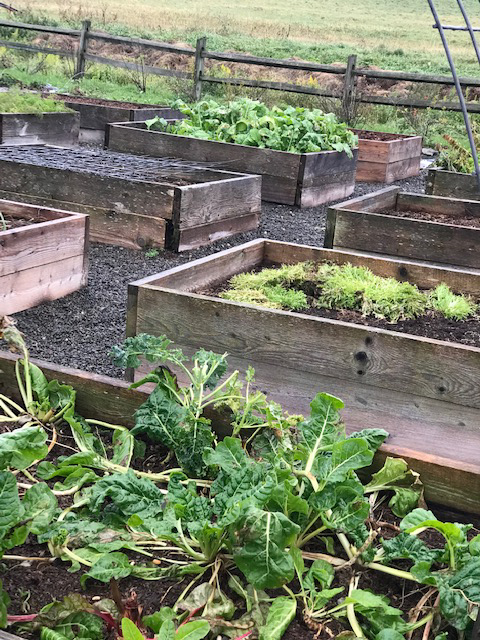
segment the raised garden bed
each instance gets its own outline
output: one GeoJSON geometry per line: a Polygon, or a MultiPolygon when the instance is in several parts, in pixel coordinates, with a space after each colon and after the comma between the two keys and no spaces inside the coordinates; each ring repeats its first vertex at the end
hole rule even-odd
{"type": "Polygon", "coordinates": [[[2,215],[0,219],[0,307],[2,314],[13,314],[45,302],[62,297],[86,285],[88,269],[88,217],[82,214],[23,204],[6,200],[0,200],[0,211],[2,215]]]}
{"type": "Polygon", "coordinates": [[[0,150],[0,188],[3,196],[88,213],[91,221],[90,234],[91,240],[132,248],[157,247],[181,251],[204,245],[226,236],[256,228],[261,205],[259,177],[207,169],[196,164],[168,159],[146,158],[104,151],[55,149],[50,147],[37,147],[29,150],[27,155],[22,148],[7,148],[0,150]]]}
{"type": "Polygon", "coordinates": [[[356,181],[391,183],[397,180],[408,178],[419,174],[422,148],[422,136],[394,134],[364,130],[353,130],[359,139],[358,148],[358,158],[356,176],[356,181]]]}
{"type": "Polygon", "coordinates": [[[428,498],[434,494],[445,504],[475,511],[479,508],[480,470],[475,450],[480,441],[480,347],[462,345],[334,319],[262,308],[225,300],[203,293],[227,280],[235,274],[255,269],[264,264],[289,264],[311,260],[369,266],[374,273],[409,281],[427,289],[443,281],[454,290],[479,294],[480,275],[411,262],[262,240],[257,240],[132,283],[129,288],[127,334],[131,336],[145,332],[156,335],[168,333],[176,345],[189,352],[201,346],[219,353],[228,352],[233,366],[244,370],[248,363],[255,367],[258,386],[292,413],[305,412],[312,396],[321,389],[342,397],[346,405],[344,415],[348,428],[383,427],[391,434],[385,452],[406,456],[411,464],[426,477],[428,498]]]}
{"type": "Polygon", "coordinates": [[[480,203],[473,201],[401,192],[399,187],[388,187],[374,193],[334,205],[328,210],[325,240],[325,247],[357,250],[386,255],[478,269],[480,268],[480,203]]]}
{"type": "Polygon", "coordinates": [[[64,102],[65,106],[79,113],[80,117],[81,140],[104,142],[105,128],[108,123],[118,122],[141,121],[158,116],[166,119],[179,118],[184,116],[179,110],[170,108],[165,106],[141,104],[124,102],[71,95],[55,94],[55,98],[64,102]]]}
{"type": "Polygon", "coordinates": [[[10,146],[15,145],[30,145],[49,144],[67,147],[78,144],[80,123],[80,115],[74,112],[47,112],[42,114],[0,113],[0,145],[10,146]]]}
{"type": "Polygon", "coordinates": [[[443,170],[443,169],[434,168],[428,170],[426,185],[426,193],[432,195],[467,199],[472,200],[480,200],[480,193],[478,189],[478,184],[475,175],[443,170]]]}
{"type": "Polygon", "coordinates": [[[135,123],[114,123],[107,126],[106,147],[114,151],[161,157],[177,157],[192,161],[205,162],[221,169],[262,175],[262,199],[269,201],[303,207],[312,207],[350,195],[354,191],[357,150],[353,150],[353,157],[349,158],[345,152],[328,151],[313,153],[294,153],[217,141],[205,140],[150,130],[141,122],[135,123]]]}

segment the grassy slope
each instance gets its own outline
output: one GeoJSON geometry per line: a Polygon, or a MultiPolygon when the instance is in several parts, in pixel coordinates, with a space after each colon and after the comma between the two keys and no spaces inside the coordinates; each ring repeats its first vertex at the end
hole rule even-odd
{"type": "MultiPolygon", "coordinates": [[[[92,17],[96,23],[114,31],[142,34],[155,32],[158,37],[194,42],[196,36],[205,33],[209,34],[210,48],[223,49],[229,48],[277,57],[294,55],[324,62],[344,61],[349,52],[360,53],[361,62],[392,69],[444,71],[448,69],[438,35],[432,28],[432,17],[426,0],[323,0],[296,0],[294,5],[284,0],[224,0],[220,3],[210,0],[190,0],[181,4],[174,0],[136,0],[134,12],[131,5],[121,0],[67,0],[64,4],[54,0],[17,0],[16,6],[38,12],[46,11],[63,20],[79,22],[82,17],[92,17]]],[[[478,74],[478,67],[467,34],[450,33],[449,38],[462,73],[478,74]]],[[[461,18],[453,0],[435,0],[445,23],[460,24],[461,18]]],[[[477,0],[464,0],[473,21],[480,24],[480,6],[477,0]]]]}

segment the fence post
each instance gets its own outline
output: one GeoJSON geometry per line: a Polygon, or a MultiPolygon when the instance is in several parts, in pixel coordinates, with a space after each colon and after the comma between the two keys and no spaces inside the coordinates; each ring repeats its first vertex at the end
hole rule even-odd
{"type": "Polygon", "coordinates": [[[90,20],[84,20],[82,26],[77,53],[76,63],[75,70],[75,79],[80,78],[84,75],[85,69],[85,54],[87,50],[88,44],[88,37],[91,24],[90,20]]]}
{"type": "Polygon", "coordinates": [[[202,76],[204,68],[204,61],[203,54],[206,49],[206,36],[198,38],[196,44],[195,58],[194,75],[194,97],[195,101],[200,100],[202,91],[202,76]]]}
{"type": "Polygon", "coordinates": [[[355,72],[357,59],[357,55],[350,55],[347,61],[347,65],[344,79],[344,83],[342,99],[342,108],[344,120],[349,124],[353,118],[356,93],[357,78],[355,72]]]}

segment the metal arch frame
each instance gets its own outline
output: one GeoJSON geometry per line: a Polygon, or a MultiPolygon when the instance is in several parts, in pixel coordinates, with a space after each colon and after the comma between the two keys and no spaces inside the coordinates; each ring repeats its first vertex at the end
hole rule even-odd
{"type": "Polygon", "coordinates": [[[449,30],[468,31],[472,41],[479,64],[480,64],[480,50],[474,32],[479,30],[473,28],[470,21],[462,0],[457,0],[458,6],[466,23],[465,27],[442,26],[433,0],[427,0],[435,22],[434,27],[438,30],[447,58],[454,82],[455,87],[459,100],[462,112],[473,159],[478,190],[480,193],[480,168],[476,146],[462,90],[456,70],[455,64],[445,34],[445,30],[449,30]]]}

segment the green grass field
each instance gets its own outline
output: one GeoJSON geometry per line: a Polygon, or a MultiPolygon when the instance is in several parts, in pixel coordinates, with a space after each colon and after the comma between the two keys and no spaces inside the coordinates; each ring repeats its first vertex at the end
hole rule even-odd
{"type": "MultiPolygon", "coordinates": [[[[211,48],[230,49],[278,57],[294,55],[324,62],[344,61],[349,52],[359,53],[362,62],[392,69],[447,71],[447,66],[438,34],[432,27],[432,17],[426,0],[297,0],[293,3],[280,0],[224,0],[220,3],[213,0],[186,0],[182,3],[172,0],[136,0],[134,4],[118,0],[17,0],[14,5],[36,15],[46,13],[63,21],[79,23],[82,18],[91,17],[97,25],[112,31],[155,35],[166,39],[193,42],[196,36],[205,33],[209,35],[211,48]]],[[[477,73],[478,66],[467,34],[450,33],[449,38],[462,73],[477,73]]],[[[436,0],[444,23],[459,24],[461,19],[455,0],[436,0]]],[[[478,0],[464,0],[473,21],[480,26],[480,5],[478,0]]]]}

